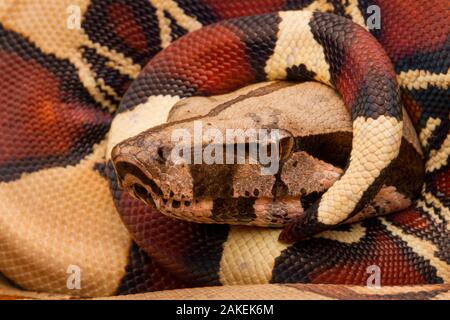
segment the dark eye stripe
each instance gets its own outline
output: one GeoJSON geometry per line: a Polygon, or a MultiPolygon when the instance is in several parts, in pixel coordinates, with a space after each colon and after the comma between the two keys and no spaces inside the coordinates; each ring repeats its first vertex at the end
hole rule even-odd
{"type": "Polygon", "coordinates": [[[342,169],[346,166],[348,160],[350,155],[352,139],[352,132],[333,132],[331,133],[321,134],[299,137],[294,137],[294,152],[304,151],[316,158],[331,164],[342,169]]]}
{"type": "Polygon", "coordinates": [[[126,162],[121,161],[115,164],[116,170],[118,173],[120,179],[122,179],[128,174],[133,176],[137,178],[145,185],[150,187],[154,193],[161,197],[163,196],[163,192],[162,191],[155,182],[148,177],[147,176],[141,169],[134,165],[126,162]]]}

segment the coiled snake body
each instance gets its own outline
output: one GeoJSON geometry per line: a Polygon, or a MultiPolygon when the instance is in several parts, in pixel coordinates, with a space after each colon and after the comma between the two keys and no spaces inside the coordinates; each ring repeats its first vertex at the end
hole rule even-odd
{"type": "MultiPolygon", "coordinates": [[[[83,284],[75,294],[102,295],[221,284],[298,283],[366,285],[368,266],[377,266],[381,271],[383,286],[445,284],[425,290],[431,298],[447,291],[450,278],[449,207],[449,44],[448,3],[440,1],[250,1],[117,1],[80,1],[81,29],[65,27],[67,3],[38,5],[32,2],[6,2],[2,9],[0,50],[2,63],[0,186],[0,271],[22,287],[32,290],[73,293],[65,281],[69,266],[83,270],[83,284]],[[222,94],[255,82],[283,79],[293,81],[316,80],[337,89],[351,117],[353,130],[352,147],[344,173],[320,198],[291,193],[296,184],[281,172],[268,189],[237,190],[239,177],[254,177],[249,173],[234,173],[204,166],[175,174],[164,154],[170,151],[164,130],[169,110],[182,98],[222,94]],[[403,104],[419,137],[425,163],[424,182],[420,195],[409,208],[382,218],[370,218],[358,223],[334,226],[362,218],[359,213],[371,206],[377,215],[387,210],[371,202],[382,187],[396,185],[396,191],[407,190],[412,197],[421,171],[415,163],[420,150],[407,161],[399,161],[406,152],[402,142],[403,104]],[[278,241],[280,230],[198,224],[162,216],[153,205],[153,201],[166,214],[202,222],[249,222],[271,226],[288,224],[278,241]],[[369,29],[365,23],[374,4],[381,12],[381,28],[369,29]],[[266,198],[294,208],[294,216],[279,217],[280,210],[267,205],[266,198]],[[201,206],[190,203],[208,198],[213,209],[194,215],[201,206]],[[152,205],[148,206],[119,189],[118,183],[152,205]],[[401,166],[409,166],[405,174],[395,174],[401,166]],[[260,211],[266,212],[266,221],[261,224],[260,211]],[[255,210],[255,217],[249,218],[246,210],[255,210]],[[297,214],[301,202],[306,212],[297,214]],[[121,224],[117,210],[128,229],[121,224]]],[[[272,128],[288,129],[285,160],[299,156],[289,151],[316,144],[292,133],[300,122],[287,126],[281,118],[272,128]]],[[[221,106],[194,115],[206,115],[214,127],[225,128],[236,123],[221,106]]],[[[242,113],[239,125],[252,127],[265,113],[242,113]]],[[[192,123],[184,118],[177,122],[179,127],[192,123]]]]}

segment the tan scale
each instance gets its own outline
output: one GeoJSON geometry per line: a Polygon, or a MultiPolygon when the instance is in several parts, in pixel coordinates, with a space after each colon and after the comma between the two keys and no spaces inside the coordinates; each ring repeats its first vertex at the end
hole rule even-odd
{"type": "Polygon", "coordinates": [[[357,118],[353,124],[354,143],[350,157],[350,164],[344,176],[333,185],[321,199],[318,211],[318,221],[328,225],[332,225],[340,222],[346,217],[346,213],[353,211],[356,206],[357,202],[351,199],[360,199],[365,190],[372,184],[379,175],[386,163],[390,163],[393,159],[397,157],[401,141],[402,129],[402,123],[391,117],[380,116],[376,119],[371,119],[357,118]],[[345,195],[341,196],[333,190],[345,190],[345,195]],[[382,143],[382,141],[391,141],[391,143],[382,143]],[[365,159],[366,162],[361,161],[365,159]]]}
{"type": "Polygon", "coordinates": [[[346,14],[350,16],[354,22],[361,26],[367,30],[368,30],[363,16],[358,8],[358,0],[347,0],[345,4],[344,3],[345,8],[344,9],[346,14]]]}
{"type": "Polygon", "coordinates": [[[434,118],[430,117],[427,121],[425,126],[421,131],[419,135],[419,137],[420,141],[423,146],[427,146],[428,144],[428,139],[432,136],[433,132],[441,123],[441,119],[437,118],[434,118]]]}
{"type": "Polygon", "coordinates": [[[450,286],[445,284],[435,285],[413,286],[398,286],[384,287],[377,289],[360,286],[332,285],[308,284],[266,284],[262,285],[246,285],[215,287],[173,290],[133,295],[122,297],[113,297],[105,299],[133,299],[142,300],[153,299],[198,300],[232,300],[236,299],[245,300],[389,300],[393,299],[418,300],[426,299],[435,300],[446,300],[450,299],[450,286]],[[428,296],[424,291],[431,293],[428,296]]]}
{"type": "Polygon", "coordinates": [[[277,36],[277,40],[273,55],[269,59],[266,64],[265,69],[268,80],[286,79],[286,69],[294,66],[305,65],[308,70],[316,73],[316,80],[330,85],[330,78],[329,67],[326,62],[325,55],[323,48],[315,39],[310,29],[309,22],[312,16],[312,12],[302,12],[302,19],[299,18],[299,13],[286,11],[279,13],[281,20],[277,36]]]}
{"type": "Polygon", "coordinates": [[[198,29],[202,27],[201,23],[194,18],[184,13],[183,9],[179,7],[175,1],[171,0],[159,1],[161,0],[150,0],[151,4],[156,8],[156,14],[161,32],[160,31],[161,44],[162,48],[166,48],[173,40],[171,36],[170,22],[171,21],[164,16],[164,10],[170,13],[172,17],[176,20],[178,24],[190,32],[198,29]]]}
{"type": "Polygon", "coordinates": [[[431,172],[440,168],[443,167],[448,164],[450,152],[450,135],[448,135],[438,150],[434,150],[430,151],[429,158],[429,159],[426,163],[426,171],[431,172]]]}
{"type": "Polygon", "coordinates": [[[403,71],[398,74],[397,78],[399,85],[410,90],[417,89],[415,90],[426,89],[430,86],[437,87],[441,89],[448,89],[450,82],[450,69],[445,73],[433,73],[427,70],[415,70],[403,71]]]}
{"type": "Polygon", "coordinates": [[[76,165],[59,168],[44,169],[33,173],[22,175],[22,179],[0,185],[0,269],[6,276],[17,284],[30,290],[51,292],[82,296],[97,296],[114,294],[125,272],[131,239],[116,210],[111,197],[107,181],[97,171],[93,170],[95,164],[104,162],[106,140],[94,147],[94,151],[76,165]],[[71,265],[79,267],[81,272],[80,289],[71,289],[66,285],[70,275],[67,271],[71,265]],[[86,186],[90,187],[91,192],[86,192],[86,186]]]}

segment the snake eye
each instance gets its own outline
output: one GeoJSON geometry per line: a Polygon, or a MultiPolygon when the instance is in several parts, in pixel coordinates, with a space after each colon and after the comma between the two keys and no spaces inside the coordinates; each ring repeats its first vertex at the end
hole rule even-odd
{"type": "Polygon", "coordinates": [[[135,197],[143,201],[148,204],[154,203],[151,195],[144,186],[141,185],[137,183],[133,184],[130,188],[131,189],[135,197]]]}
{"type": "Polygon", "coordinates": [[[293,137],[289,135],[290,136],[283,137],[280,139],[279,144],[279,158],[280,160],[284,160],[288,159],[291,155],[293,151],[294,141],[293,137]]]}
{"type": "Polygon", "coordinates": [[[259,147],[266,148],[267,156],[272,157],[272,150],[278,150],[278,156],[280,161],[289,159],[288,158],[292,155],[294,148],[295,141],[293,135],[289,131],[282,129],[277,129],[274,136],[272,131],[267,137],[267,141],[265,141],[263,145],[259,147]]]}

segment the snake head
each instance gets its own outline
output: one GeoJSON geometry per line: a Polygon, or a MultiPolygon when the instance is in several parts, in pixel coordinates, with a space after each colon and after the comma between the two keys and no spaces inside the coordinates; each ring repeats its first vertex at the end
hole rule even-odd
{"type": "MultiPolygon", "coordinates": [[[[268,91],[267,86],[256,92],[258,99],[252,100],[252,93],[223,102],[218,98],[211,99],[212,106],[206,108],[209,98],[190,98],[182,101],[172,109],[168,122],[145,131],[118,144],[113,148],[111,158],[116,171],[120,187],[149,205],[155,206],[163,214],[185,220],[203,223],[221,223],[280,227],[303,215],[341,175],[350,155],[352,140],[352,129],[350,119],[338,97],[331,91],[317,91],[322,95],[316,97],[314,86],[310,91],[305,105],[300,104],[294,89],[288,86],[277,87],[277,91],[268,91]],[[283,97],[283,109],[273,103],[273,99],[263,100],[277,94],[283,97]],[[194,110],[207,110],[201,115],[194,115],[194,110]],[[232,139],[228,138],[231,131],[232,139]]],[[[408,206],[410,202],[396,189],[396,182],[405,180],[403,175],[415,182],[420,175],[420,170],[399,170],[406,159],[416,160],[413,147],[403,152],[404,157],[387,172],[389,192],[382,192],[383,198],[365,208],[365,216],[395,211],[408,206]]],[[[415,183],[402,188],[403,195],[416,188],[421,183],[415,183]]]]}
{"type": "Polygon", "coordinates": [[[250,224],[264,226],[281,226],[303,211],[302,204],[299,200],[302,195],[318,195],[327,189],[341,174],[342,170],[312,157],[306,152],[296,150],[295,139],[291,132],[273,125],[273,114],[260,115],[257,120],[261,125],[256,128],[254,114],[247,114],[238,120],[215,117],[208,117],[172,123],[153,128],[120,143],[112,150],[112,159],[117,175],[120,187],[126,190],[149,205],[154,205],[164,214],[186,220],[208,223],[250,224]]]}

